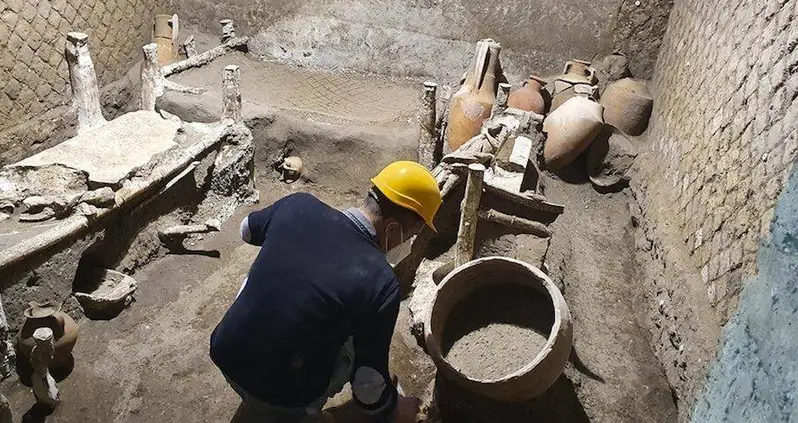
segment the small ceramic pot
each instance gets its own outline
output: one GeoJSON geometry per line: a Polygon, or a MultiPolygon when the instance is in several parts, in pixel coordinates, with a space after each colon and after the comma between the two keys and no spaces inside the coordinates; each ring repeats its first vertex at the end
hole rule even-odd
{"type": "Polygon", "coordinates": [[[32,301],[24,313],[26,320],[18,335],[17,342],[17,353],[27,360],[35,343],[33,335],[36,329],[47,327],[53,331],[54,341],[54,355],[49,367],[54,370],[70,363],[72,350],[78,338],[79,328],[75,321],[68,315],[60,310],[60,307],[49,302],[43,303],[32,301]]]}
{"type": "Polygon", "coordinates": [[[547,93],[542,89],[546,85],[546,81],[532,74],[528,80],[524,81],[521,88],[510,93],[508,101],[508,106],[514,108],[534,112],[538,114],[545,115],[547,102],[547,93]]]}

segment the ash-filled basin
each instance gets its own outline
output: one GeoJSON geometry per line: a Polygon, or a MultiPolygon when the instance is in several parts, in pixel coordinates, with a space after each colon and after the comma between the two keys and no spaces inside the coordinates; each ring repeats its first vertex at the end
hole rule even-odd
{"type": "Polygon", "coordinates": [[[561,293],[542,271],[524,262],[503,257],[490,257],[474,260],[456,269],[447,276],[439,286],[425,329],[427,350],[443,376],[474,392],[503,401],[523,401],[539,395],[548,389],[560,375],[569,357],[572,341],[572,330],[569,311],[561,293]]]}

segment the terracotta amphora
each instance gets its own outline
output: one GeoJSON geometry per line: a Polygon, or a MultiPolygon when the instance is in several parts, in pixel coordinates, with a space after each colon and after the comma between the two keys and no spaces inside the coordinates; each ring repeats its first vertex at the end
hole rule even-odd
{"type": "Polygon", "coordinates": [[[562,74],[555,79],[550,111],[552,112],[571,98],[575,96],[574,86],[583,85],[593,86],[597,84],[596,71],[592,66],[590,62],[579,60],[571,60],[566,63],[562,74]]]}
{"type": "Polygon", "coordinates": [[[546,85],[546,81],[532,74],[528,80],[523,82],[521,88],[510,93],[508,101],[508,106],[514,108],[534,112],[538,114],[545,115],[547,100],[547,93],[542,89],[546,85]]]}
{"type": "Polygon", "coordinates": [[[36,329],[47,327],[53,331],[54,339],[54,356],[49,366],[52,369],[57,369],[69,363],[71,358],[71,353],[79,334],[78,325],[70,316],[60,310],[60,306],[57,306],[50,302],[40,303],[32,301],[24,312],[26,319],[18,335],[17,342],[17,353],[28,361],[32,349],[35,344],[33,334],[36,329]]]}
{"type": "Polygon", "coordinates": [[[548,169],[556,170],[568,165],[589,146],[599,133],[604,125],[603,114],[603,107],[594,101],[587,95],[576,95],[568,100],[559,108],[551,112],[544,121],[543,130],[547,135],[544,147],[544,160],[548,169]]]}
{"type": "Polygon", "coordinates": [[[478,134],[484,122],[490,115],[496,95],[498,84],[503,80],[499,58],[501,45],[489,39],[478,42],[473,70],[466,74],[465,81],[461,87],[452,97],[448,120],[447,137],[450,148],[453,152],[471,138],[478,134]]]}
{"type": "Polygon", "coordinates": [[[646,83],[643,81],[631,78],[623,78],[608,85],[600,102],[604,109],[604,116],[606,123],[614,126],[629,135],[636,136],[641,134],[647,129],[653,106],[653,98],[649,92],[646,83]]]}
{"type": "Polygon", "coordinates": [[[163,66],[173,62],[176,58],[177,54],[174,37],[176,32],[173,28],[173,15],[163,14],[159,14],[155,16],[153,31],[153,40],[158,46],[158,61],[159,65],[163,66]]]}

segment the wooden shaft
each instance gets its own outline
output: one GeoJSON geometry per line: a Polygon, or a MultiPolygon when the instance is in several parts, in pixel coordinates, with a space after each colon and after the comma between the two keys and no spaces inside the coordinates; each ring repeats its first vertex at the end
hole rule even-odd
{"type": "Polygon", "coordinates": [[[481,198],[484,173],[486,169],[484,165],[476,163],[468,166],[468,175],[466,183],[466,189],[464,198],[461,204],[461,214],[460,223],[457,235],[455,257],[455,265],[459,266],[473,259],[474,253],[474,243],[478,218],[477,212],[481,198]]]}
{"type": "Polygon", "coordinates": [[[492,210],[481,211],[478,213],[480,218],[496,223],[530,234],[545,238],[553,236],[550,229],[542,223],[519,217],[492,210]]]}
{"type": "Polygon", "coordinates": [[[497,92],[496,97],[491,113],[491,117],[496,117],[502,114],[508,107],[508,102],[511,85],[506,83],[500,83],[497,92]]]}
{"type": "Polygon", "coordinates": [[[141,110],[154,111],[157,98],[163,94],[161,69],[158,63],[158,45],[154,43],[143,46],[144,59],[141,69],[141,110]]]}
{"type": "Polygon", "coordinates": [[[433,82],[424,82],[424,94],[422,100],[422,106],[419,120],[420,130],[418,153],[419,163],[432,170],[437,164],[441,157],[442,147],[442,143],[439,143],[436,128],[436,98],[437,84],[433,82]]]}
{"type": "Polygon", "coordinates": [[[103,118],[100,102],[100,96],[96,74],[88,47],[88,35],[78,32],[69,32],[67,36],[65,55],[68,63],[73,103],[77,109],[78,121],[78,133],[83,132],[102,125],[107,121],[103,118]]]}
{"type": "Polygon", "coordinates": [[[236,122],[242,122],[241,104],[240,83],[240,68],[236,65],[229,65],[224,68],[223,73],[223,107],[222,120],[228,119],[232,119],[236,122]]]}
{"type": "Polygon", "coordinates": [[[195,67],[200,67],[223,55],[227,54],[235,50],[245,48],[249,39],[248,37],[232,38],[226,43],[181,61],[170,64],[162,67],[162,72],[164,76],[169,76],[182,71],[195,67]]]}

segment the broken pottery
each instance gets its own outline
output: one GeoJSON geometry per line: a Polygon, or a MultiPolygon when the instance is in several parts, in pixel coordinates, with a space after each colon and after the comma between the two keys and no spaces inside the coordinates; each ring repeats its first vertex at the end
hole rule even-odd
{"type": "Polygon", "coordinates": [[[93,281],[100,281],[99,285],[95,290],[90,293],[80,292],[75,292],[75,296],[88,315],[93,315],[107,317],[116,316],[133,301],[133,294],[137,288],[137,283],[132,277],[109,269],[95,268],[84,274],[93,281]]]}
{"type": "Polygon", "coordinates": [[[430,313],[425,318],[423,326],[426,350],[433,360],[440,375],[470,391],[496,400],[513,402],[529,400],[545,392],[560,376],[568,360],[572,345],[572,324],[568,307],[561,293],[550,279],[539,269],[525,262],[505,257],[487,257],[471,261],[455,269],[447,275],[437,289],[430,313]],[[444,356],[444,327],[456,306],[478,290],[497,283],[511,283],[523,285],[543,295],[553,306],[553,314],[550,318],[551,327],[545,344],[532,360],[519,369],[508,374],[488,379],[469,377],[450,364],[444,356]]]}
{"type": "Polygon", "coordinates": [[[551,112],[544,122],[542,131],[548,134],[544,146],[544,160],[548,169],[555,170],[568,165],[589,146],[602,129],[604,123],[603,118],[603,107],[586,96],[579,95],[571,98],[555,111],[551,112]]]}
{"type": "Polygon", "coordinates": [[[52,369],[57,369],[69,363],[72,350],[78,338],[79,328],[75,321],[68,315],[60,310],[60,307],[50,302],[40,303],[32,301],[24,312],[26,319],[17,337],[17,353],[27,361],[30,357],[31,350],[35,344],[33,337],[34,330],[45,327],[49,328],[53,331],[54,341],[54,356],[48,367],[52,369]]]}
{"type": "Polygon", "coordinates": [[[601,99],[601,103],[604,108],[604,118],[606,123],[614,126],[629,135],[636,136],[641,134],[647,129],[653,106],[653,98],[648,90],[647,85],[644,81],[631,78],[625,78],[609,84],[601,99]]]}
{"type": "Polygon", "coordinates": [[[620,131],[606,124],[603,130],[590,146],[587,155],[587,172],[590,180],[595,189],[600,192],[606,192],[617,191],[627,186],[629,181],[628,172],[632,165],[637,154],[636,148],[630,139],[620,131]]]}
{"type": "Polygon", "coordinates": [[[545,97],[543,88],[546,84],[546,81],[532,74],[527,81],[523,82],[521,88],[510,93],[508,102],[508,106],[514,108],[534,112],[538,114],[545,115],[547,101],[545,97]]]}
{"type": "Polygon", "coordinates": [[[478,134],[485,119],[489,118],[496,95],[497,87],[502,78],[501,66],[499,60],[501,45],[489,39],[478,42],[473,70],[467,73],[464,82],[461,87],[452,97],[448,120],[448,143],[451,151],[455,151],[468,140],[478,134]]]}
{"type": "Polygon", "coordinates": [[[572,60],[565,63],[563,74],[554,79],[554,86],[551,103],[550,112],[554,111],[571,98],[576,96],[575,87],[580,85],[591,86],[595,86],[597,82],[596,74],[596,70],[592,67],[590,62],[579,60],[572,60]]]}

